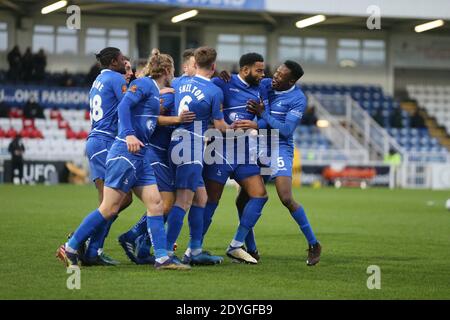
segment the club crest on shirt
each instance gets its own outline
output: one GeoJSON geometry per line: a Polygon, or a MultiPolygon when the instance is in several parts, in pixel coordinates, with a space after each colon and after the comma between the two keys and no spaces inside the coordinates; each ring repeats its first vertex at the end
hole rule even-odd
{"type": "Polygon", "coordinates": [[[233,122],[237,120],[239,120],[239,116],[238,113],[234,112],[233,112],[229,114],[229,117],[230,121],[234,121],[233,122]]]}
{"type": "Polygon", "coordinates": [[[137,89],[137,85],[132,85],[129,89],[130,92],[136,93],[137,89]]]}
{"type": "Polygon", "coordinates": [[[121,89],[123,94],[125,94],[127,90],[127,86],[125,85],[123,85],[121,89]]]}

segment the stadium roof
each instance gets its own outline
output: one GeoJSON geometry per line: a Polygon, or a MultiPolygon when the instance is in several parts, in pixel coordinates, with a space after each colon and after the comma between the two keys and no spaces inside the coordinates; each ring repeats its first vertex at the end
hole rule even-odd
{"type": "MultiPolygon", "coordinates": [[[[450,0],[433,0],[432,5],[419,0],[350,0],[342,1],[328,0],[306,1],[278,0],[102,0],[98,1],[80,0],[74,0],[69,3],[81,6],[81,14],[148,18],[161,23],[168,22],[172,16],[186,11],[186,7],[199,8],[200,14],[194,18],[182,23],[192,24],[225,23],[265,24],[269,27],[292,26],[299,20],[318,13],[327,15],[327,20],[313,27],[317,30],[334,28],[335,30],[356,29],[366,30],[367,8],[376,1],[381,11],[382,30],[412,30],[414,26],[429,20],[438,18],[450,20],[450,0]]],[[[56,1],[13,0],[0,0],[0,9],[13,11],[18,16],[31,16],[39,14],[41,8],[56,1]]],[[[430,31],[430,33],[443,34],[450,32],[450,23],[446,23],[443,27],[430,31]]]]}

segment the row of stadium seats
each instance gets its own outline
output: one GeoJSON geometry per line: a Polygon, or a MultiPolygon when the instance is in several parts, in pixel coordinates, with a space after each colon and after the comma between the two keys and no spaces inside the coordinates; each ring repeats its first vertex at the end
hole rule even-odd
{"type": "Polygon", "coordinates": [[[448,133],[450,133],[450,86],[443,86],[421,85],[408,85],[407,90],[408,94],[411,98],[416,100],[419,106],[424,108],[429,115],[435,118],[437,123],[441,126],[445,128],[448,133]]]}
{"type": "Polygon", "coordinates": [[[294,138],[294,142],[297,147],[301,149],[310,149],[327,150],[332,149],[332,143],[324,136],[320,132],[317,127],[311,126],[299,126],[295,132],[294,138]]]}
{"type": "Polygon", "coordinates": [[[17,116],[21,112],[14,112],[14,117],[8,118],[0,118],[0,137],[13,138],[19,134],[24,138],[28,138],[71,139],[86,139],[90,130],[91,124],[89,120],[86,120],[86,112],[79,110],[46,110],[45,115],[47,119],[32,119],[18,118],[17,116]]]}
{"type": "MultiPolygon", "coordinates": [[[[34,160],[41,160],[64,161],[74,159],[78,159],[84,157],[85,151],[85,140],[51,139],[34,139],[24,138],[23,141],[25,148],[25,153],[24,155],[25,159],[34,160]]],[[[4,155],[8,154],[8,147],[12,139],[10,138],[0,138],[0,154],[4,155]]]]}
{"type": "MultiPolygon", "coordinates": [[[[346,95],[351,95],[352,98],[375,119],[381,113],[381,121],[381,125],[387,129],[390,135],[396,139],[407,151],[416,152],[441,152],[446,153],[447,149],[441,146],[438,141],[430,136],[427,129],[418,129],[410,128],[411,117],[408,112],[400,108],[400,104],[391,97],[384,94],[381,88],[376,86],[357,86],[335,85],[324,85],[304,84],[300,87],[306,92],[314,94],[323,94],[339,96],[346,95]],[[404,128],[400,129],[395,128],[391,128],[391,117],[395,111],[399,114],[401,123],[404,128]]],[[[345,114],[345,104],[343,99],[338,99],[332,100],[328,99],[323,101],[324,106],[331,108],[341,114],[345,114]]],[[[444,96],[450,98],[450,94],[447,90],[447,87],[442,87],[438,90],[444,96]]],[[[450,115],[447,110],[443,110],[448,116],[442,117],[441,121],[446,123],[450,121],[450,115]]],[[[432,94],[438,91],[430,87],[421,91],[432,94]]]]}

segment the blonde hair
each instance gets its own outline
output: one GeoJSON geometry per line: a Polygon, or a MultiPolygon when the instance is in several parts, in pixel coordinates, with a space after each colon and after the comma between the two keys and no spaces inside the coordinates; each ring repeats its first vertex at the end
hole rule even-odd
{"type": "Polygon", "coordinates": [[[174,68],[174,60],[170,55],[166,54],[161,54],[158,49],[153,49],[151,53],[145,66],[142,71],[142,76],[150,76],[155,79],[157,79],[168,73],[171,73],[174,68]]]}

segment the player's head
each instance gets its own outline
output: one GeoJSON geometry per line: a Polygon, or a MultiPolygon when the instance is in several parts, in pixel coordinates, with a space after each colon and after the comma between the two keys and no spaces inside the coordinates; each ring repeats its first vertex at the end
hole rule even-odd
{"type": "Polygon", "coordinates": [[[130,59],[128,57],[124,57],[125,59],[125,72],[124,76],[127,83],[127,84],[130,83],[130,82],[134,75],[131,64],[130,59]]]}
{"type": "Polygon", "coordinates": [[[195,64],[197,69],[210,72],[212,76],[216,68],[216,63],[217,53],[215,49],[210,47],[200,47],[195,50],[194,54],[195,64]]]}
{"type": "Polygon", "coordinates": [[[183,53],[183,71],[184,75],[190,76],[194,76],[196,74],[195,59],[194,52],[195,54],[195,49],[186,49],[183,53]]]}
{"type": "Polygon", "coordinates": [[[278,67],[273,77],[272,82],[272,86],[274,90],[280,91],[284,91],[289,89],[303,76],[304,72],[302,67],[296,62],[288,59],[285,63],[278,67]]]}
{"type": "Polygon", "coordinates": [[[263,80],[265,67],[264,60],[263,56],[257,53],[248,53],[241,56],[239,63],[240,68],[239,75],[250,85],[254,86],[259,85],[260,81],[263,80]]]}
{"type": "Polygon", "coordinates": [[[163,54],[157,49],[153,49],[151,54],[146,65],[143,70],[143,76],[150,76],[154,79],[157,80],[161,78],[164,78],[166,82],[166,86],[169,86],[170,82],[174,76],[174,61],[172,57],[167,54],[163,54]]]}
{"type": "Polygon", "coordinates": [[[108,47],[101,50],[97,55],[96,53],[96,58],[101,65],[101,67],[113,70],[123,74],[125,74],[125,58],[119,49],[114,47],[108,47]]]}

